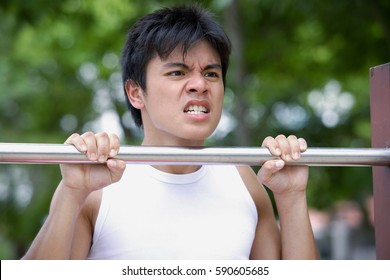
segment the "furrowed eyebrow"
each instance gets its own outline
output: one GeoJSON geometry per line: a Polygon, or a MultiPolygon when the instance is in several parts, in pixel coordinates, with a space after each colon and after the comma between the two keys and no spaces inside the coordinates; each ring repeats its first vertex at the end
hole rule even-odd
{"type": "MultiPolygon", "coordinates": [[[[178,67],[179,68],[190,69],[190,67],[184,63],[178,62],[171,62],[163,65],[164,68],[174,68],[178,67]]],[[[222,69],[222,66],[220,64],[214,63],[216,64],[210,64],[206,66],[203,70],[218,69],[222,69]]]]}
{"type": "Polygon", "coordinates": [[[217,68],[218,69],[222,69],[222,66],[219,64],[209,64],[211,65],[207,65],[204,69],[204,70],[208,70],[217,68]]]}
{"type": "Polygon", "coordinates": [[[179,62],[169,62],[171,63],[167,63],[162,66],[165,68],[182,68],[189,69],[189,66],[183,63],[179,62]]]}

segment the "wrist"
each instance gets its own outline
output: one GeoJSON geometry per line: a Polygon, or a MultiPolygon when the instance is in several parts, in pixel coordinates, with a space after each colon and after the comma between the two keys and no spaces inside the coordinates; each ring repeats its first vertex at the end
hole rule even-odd
{"type": "Polygon", "coordinates": [[[304,208],[307,208],[307,203],[306,190],[301,190],[299,191],[294,191],[274,194],[274,196],[275,202],[279,212],[284,210],[289,211],[294,208],[301,206],[304,206],[304,208]]]}
{"type": "Polygon", "coordinates": [[[70,187],[66,185],[65,181],[61,181],[57,189],[58,195],[63,201],[73,205],[73,207],[75,207],[81,209],[90,193],[86,189],[82,189],[70,187]]]}

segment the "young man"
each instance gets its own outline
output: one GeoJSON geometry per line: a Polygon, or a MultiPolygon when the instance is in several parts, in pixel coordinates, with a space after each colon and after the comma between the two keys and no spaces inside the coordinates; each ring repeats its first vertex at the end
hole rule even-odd
{"type": "MultiPolygon", "coordinates": [[[[313,259],[318,257],[306,206],[306,191],[308,168],[301,166],[285,166],[285,162],[299,159],[300,155],[307,147],[305,140],[292,136],[267,137],[262,144],[281,159],[267,161],[256,175],[249,166],[231,166],[215,165],[199,166],[127,165],[122,161],[114,158],[120,147],[118,136],[103,133],[95,134],[88,132],[82,135],[74,134],[65,141],[86,154],[91,161],[97,161],[102,164],[61,165],[62,179],[54,195],[47,220],[25,256],[26,259],[264,259],[313,259]],[[273,190],[279,216],[280,228],[277,224],[270,200],[262,184],[273,190]]],[[[225,33],[207,12],[195,7],[163,8],[140,19],[129,32],[122,59],[124,89],[136,124],[144,129],[143,145],[168,146],[201,146],[216,128],[221,116],[226,73],[230,51],[230,43],[225,33]]]]}

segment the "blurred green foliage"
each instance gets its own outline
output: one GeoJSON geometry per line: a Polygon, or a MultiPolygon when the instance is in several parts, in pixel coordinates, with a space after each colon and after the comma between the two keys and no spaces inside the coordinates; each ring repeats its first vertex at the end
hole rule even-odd
{"type": "MultiPolygon", "coordinates": [[[[366,1],[252,0],[211,0],[198,2],[210,9],[228,32],[234,44],[225,102],[226,124],[207,143],[211,145],[259,145],[266,135],[293,134],[305,137],[311,147],[370,147],[369,80],[368,72],[370,67],[388,62],[390,45],[390,2],[385,0],[366,1]]],[[[139,143],[140,132],[132,126],[123,97],[119,65],[119,59],[126,32],[138,17],[159,7],[175,4],[187,4],[191,1],[69,0],[60,1],[38,0],[2,0],[0,4],[0,142],[31,142],[62,143],[71,133],[104,129],[100,117],[115,116],[108,121],[116,120],[124,144],[139,143]]],[[[21,257],[38,231],[47,213],[51,197],[60,178],[58,166],[38,165],[0,165],[0,259],[12,259],[21,257]]],[[[322,210],[331,207],[335,201],[346,199],[361,201],[372,193],[371,168],[340,168],[312,167],[309,190],[309,205],[322,210]]]]}

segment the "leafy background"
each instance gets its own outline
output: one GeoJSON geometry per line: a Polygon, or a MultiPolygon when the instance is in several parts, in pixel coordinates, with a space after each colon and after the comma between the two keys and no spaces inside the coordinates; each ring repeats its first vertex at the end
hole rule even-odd
{"type": "MultiPolygon", "coordinates": [[[[211,0],[196,1],[212,11],[228,33],[234,46],[229,70],[223,119],[216,132],[208,141],[208,145],[231,146],[257,146],[266,135],[295,134],[306,138],[311,147],[370,147],[369,68],[389,62],[390,32],[390,2],[385,0],[330,0],[326,1],[312,0],[211,0]]],[[[174,4],[187,4],[192,1],[88,0],[65,0],[61,1],[39,0],[1,0],[0,5],[0,142],[62,143],[72,132],[97,131],[111,131],[120,134],[123,144],[139,144],[141,133],[133,125],[124,102],[119,64],[120,55],[126,32],[138,17],[157,8],[174,4]]],[[[48,165],[4,165],[0,166],[0,259],[18,259],[24,254],[45,219],[52,194],[60,178],[58,166],[48,165]]],[[[372,177],[370,168],[352,167],[311,167],[308,198],[310,208],[331,213],[339,201],[356,201],[366,218],[365,201],[372,193],[372,177]]]]}

